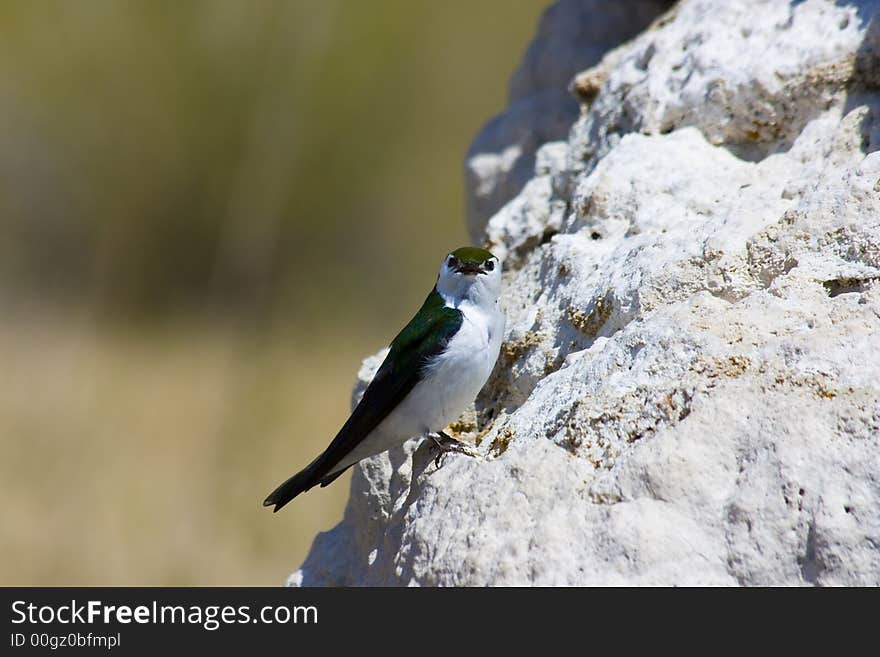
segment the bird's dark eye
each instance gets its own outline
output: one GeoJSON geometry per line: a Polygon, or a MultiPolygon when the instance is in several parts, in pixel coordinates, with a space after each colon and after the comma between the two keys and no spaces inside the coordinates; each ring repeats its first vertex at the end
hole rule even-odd
{"type": "Polygon", "coordinates": [[[494,262],[491,258],[485,262],[484,266],[487,271],[491,271],[494,270],[494,262]]]}
{"type": "Polygon", "coordinates": [[[456,266],[457,262],[458,262],[456,257],[452,255],[451,254],[448,258],[448,264],[451,268],[452,267],[456,266]]]}

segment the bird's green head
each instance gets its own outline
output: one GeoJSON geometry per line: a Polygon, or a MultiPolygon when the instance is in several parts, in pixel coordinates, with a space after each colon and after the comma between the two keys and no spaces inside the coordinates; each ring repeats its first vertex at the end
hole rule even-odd
{"type": "Polygon", "coordinates": [[[461,247],[448,254],[441,265],[436,286],[437,291],[452,305],[456,307],[459,302],[466,298],[479,303],[495,303],[500,295],[501,283],[501,264],[498,258],[485,249],[474,247],[461,247]]]}
{"type": "Polygon", "coordinates": [[[465,246],[452,251],[447,257],[446,263],[449,268],[460,273],[473,275],[484,274],[494,270],[498,263],[498,259],[490,251],[477,247],[465,246]]]}

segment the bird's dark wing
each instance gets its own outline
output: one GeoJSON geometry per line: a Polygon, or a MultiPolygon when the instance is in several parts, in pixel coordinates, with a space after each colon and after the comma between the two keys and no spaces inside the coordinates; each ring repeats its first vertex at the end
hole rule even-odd
{"type": "Polygon", "coordinates": [[[420,310],[391,343],[389,352],[357,406],[324,454],[331,468],[356,446],[400,403],[419,381],[421,369],[435,356],[442,352],[462,324],[462,311],[446,307],[440,295],[433,290],[420,310]]]}
{"type": "Polygon", "coordinates": [[[419,381],[421,371],[430,360],[444,350],[449,341],[459,329],[463,320],[461,311],[446,306],[441,296],[434,290],[427,298],[420,310],[391,343],[389,352],[357,406],[329,446],[312,464],[283,484],[264,501],[265,506],[275,505],[275,512],[298,494],[325,480],[329,472],[353,449],[381,423],[385,418],[407,395],[419,381]]]}

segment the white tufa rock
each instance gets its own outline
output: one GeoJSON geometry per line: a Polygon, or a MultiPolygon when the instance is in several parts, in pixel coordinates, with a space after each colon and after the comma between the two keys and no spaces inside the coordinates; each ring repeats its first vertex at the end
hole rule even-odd
{"type": "Polygon", "coordinates": [[[578,115],[578,103],[567,91],[567,86],[576,73],[597,63],[606,51],[633,37],[672,4],[672,0],[628,0],[621,2],[602,0],[560,0],[549,7],[541,17],[537,35],[526,51],[523,61],[511,79],[509,87],[509,104],[506,111],[488,122],[473,141],[465,160],[466,203],[469,229],[473,241],[480,243],[487,220],[518,193],[534,174],[536,151],[543,143],[564,138],[578,115]]]}
{"type": "MultiPolygon", "coordinates": [[[[537,152],[535,175],[489,220],[482,238],[505,259],[508,332],[496,370],[470,414],[452,428],[477,440],[485,460],[452,455],[437,469],[427,446],[416,441],[356,466],[345,519],[317,539],[291,585],[565,585],[615,584],[880,585],[880,61],[880,3],[813,0],[795,3],[736,0],[684,0],[629,44],[623,45],[573,81],[584,103],[567,141],[550,142],[537,152]]],[[[569,70],[571,61],[542,62],[542,69],[569,70]]],[[[360,374],[368,381],[377,359],[360,374]]]]}

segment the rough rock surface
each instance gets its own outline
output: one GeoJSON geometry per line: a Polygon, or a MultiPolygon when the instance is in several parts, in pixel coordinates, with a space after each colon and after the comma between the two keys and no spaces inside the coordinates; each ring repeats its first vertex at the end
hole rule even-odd
{"type": "Polygon", "coordinates": [[[481,242],[486,221],[518,193],[534,173],[536,149],[543,143],[564,138],[578,114],[578,104],[566,88],[576,73],[597,63],[608,50],[633,37],[672,4],[672,0],[561,0],[548,8],[542,16],[536,37],[530,45],[518,70],[514,73],[509,86],[509,105],[506,111],[488,122],[471,145],[465,161],[466,202],[469,228],[473,241],[481,242]]]}
{"type": "MultiPolygon", "coordinates": [[[[572,88],[583,104],[567,140],[545,144],[536,152],[534,176],[488,221],[481,239],[504,258],[508,333],[495,371],[472,412],[451,428],[478,443],[483,460],[450,454],[437,469],[426,446],[415,441],[357,466],[343,522],[315,539],[311,553],[289,583],[303,585],[701,584],[880,585],[880,59],[880,2],[684,0],[641,34],[575,77],[572,88]]],[[[568,72],[572,49],[562,48],[542,68],[568,72]]],[[[366,360],[360,380],[368,380],[378,361],[366,360]]]]}

